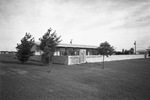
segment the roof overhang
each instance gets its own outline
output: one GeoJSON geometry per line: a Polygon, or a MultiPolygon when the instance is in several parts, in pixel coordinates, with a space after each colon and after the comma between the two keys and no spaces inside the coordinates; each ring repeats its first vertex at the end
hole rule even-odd
{"type": "Polygon", "coordinates": [[[97,46],[85,45],[72,44],[67,44],[61,43],[59,44],[55,47],[60,47],[64,48],[62,47],[71,48],[78,48],[91,49],[95,49],[99,47],[97,46]]]}
{"type": "MultiPolygon", "coordinates": [[[[86,45],[72,44],[59,43],[56,47],[65,48],[63,47],[68,48],[79,48],[82,49],[80,48],[85,49],[94,49],[98,48],[98,46],[86,45]]],[[[41,43],[37,42],[34,44],[38,45],[41,43]]]]}

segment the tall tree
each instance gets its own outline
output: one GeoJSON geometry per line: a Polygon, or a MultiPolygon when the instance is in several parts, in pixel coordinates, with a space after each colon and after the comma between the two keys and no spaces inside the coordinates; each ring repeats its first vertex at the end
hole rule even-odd
{"type": "Polygon", "coordinates": [[[98,54],[102,55],[103,57],[103,65],[102,69],[104,69],[104,57],[107,56],[108,58],[108,56],[113,54],[114,50],[113,46],[111,46],[107,41],[105,42],[100,44],[100,46],[98,48],[98,54]]]}
{"type": "Polygon", "coordinates": [[[56,34],[56,31],[52,32],[52,30],[50,27],[47,32],[42,36],[43,37],[39,39],[41,42],[39,46],[40,50],[44,52],[43,53],[41,57],[42,62],[47,65],[50,66],[50,70],[51,72],[52,64],[52,58],[54,54],[55,50],[56,47],[61,40],[60,39],[61,36],[58,37],[56,34]]]}
{"type": "Polygon", "coordinates": [[[32,57],[34,53],[35,52],[31,51],[31,49],[34,44],[34,39],[30,33],[26,33],[25,35],[21,40],[21,44],[17,44],[16,50],[17,48],[17,54],[16,55],[19,61],[23,63],[27,61],[28,61],[28,60],[31,55],[32,57]]]}
{"type": "Polygon", "coordinates": [[[130,54],[133,54],[134,52],[134,48],[130,48],[129,52],[130,50],[130,54]]]}

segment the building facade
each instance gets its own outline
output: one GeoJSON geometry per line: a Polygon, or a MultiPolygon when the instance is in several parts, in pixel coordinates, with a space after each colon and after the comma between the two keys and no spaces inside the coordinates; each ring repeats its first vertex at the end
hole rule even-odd
{"type": "MultiPolygon", "coordinates": [[[[54,53],[54,56],[60,56],[75,55],[80,55],[84,53],[84,55],[97,55],[97,50],[98,46],[84,45],[71,44],[67,44],[61,43],[57,45],[54,53]]],[[[32,51],[35,51],[35,55],[41,55],[42,53],[43,52],[39,50],[37,46],[37,44],[35,44],[32,49],[32,51]]]]}
{"type": "MultiPolygon", "coordinates": [[[[53,59],[53,63],[64,64],[70,65],[75,64],[85,63],[86,61],[86,56],[91,55],[97,55],[97,50],[98,46],[83,45],[71,44],[67,44],[61,43],[57,45],[55,50],[53,59]]],[[[32,49],[33,52],[34,50],[36,56],[37,55],[42,55],[42,51],[39,50],[37,45],[39,44],[35,44],[32,49]]]]}
{"type": "MultiPolygon", "coordinates": [[[[83,45],[69,44],[63,44],[61,43],[57,45],[55,51],[53,59],[53,63],[58,64],[72,65],[77,64],[85,63],[89,63],[102,62],[103,60],[103,59],[102,55],[98,55],[97,50],[98,46],[83,45]]],[[[132,59],[139,59],[144,58],[144,55],[142,54],[138,54],[140,55],[113,55],[105,58],[105,61],[112,61],[132,59]]],[[[35,51],[35,55],[41,55],[42,53],[37,47],[37,45],[35,45],[34,47],[33,45],[32,51],[35,51]]],[[[41,57],[40,56],[36,56],[32,58],[35,59],[39,61],[41,61],[41,57]]]]}

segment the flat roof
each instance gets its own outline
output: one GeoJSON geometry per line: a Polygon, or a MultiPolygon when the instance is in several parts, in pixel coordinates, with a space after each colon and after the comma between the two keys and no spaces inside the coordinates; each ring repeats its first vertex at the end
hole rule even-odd
{"type": "MultiPolygon", "coordinates": [[[[89,49],[87,48],[91,49],[95,49],[99,47],[97,46],[90,45],[86,45],[72,44],[60,43],[55,47],[62,47],[75,48],[80,48],[87,49],[85,48],[89,49]]],[[[36,42],[37,45],[41,44],[39,43],[41,42],[36,42]]]]}
{"type": "Polygon", "coordinates": [[[98,48],[98,46],[86,45],[82,45],[74,44],[70,44],[60,43],[56,46],[59,47],[64,47],[77,48],[86,48],[89,49],[87,48],[91,49],[90,48],[94,49],[98,48]]]}

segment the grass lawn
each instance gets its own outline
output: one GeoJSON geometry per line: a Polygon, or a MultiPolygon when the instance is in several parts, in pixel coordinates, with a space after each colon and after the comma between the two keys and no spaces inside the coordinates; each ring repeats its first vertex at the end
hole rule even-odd
{"type": "Polygon", "coordinates": [[[22,64],[15,59],[12,55],[0,55],[0,100],[149,100],[150,98],[150,59],[143,59],[131,60],[117,61],[105,62],[105,69],[102,69],[102,63],[85,64],[68,66],[66,65],[61,65],[53,64],[52,72],[50,73],[46,72],[50,69],[46,66],[42,66],[44,65],[40,62],[32,61],[22,64]]]}

